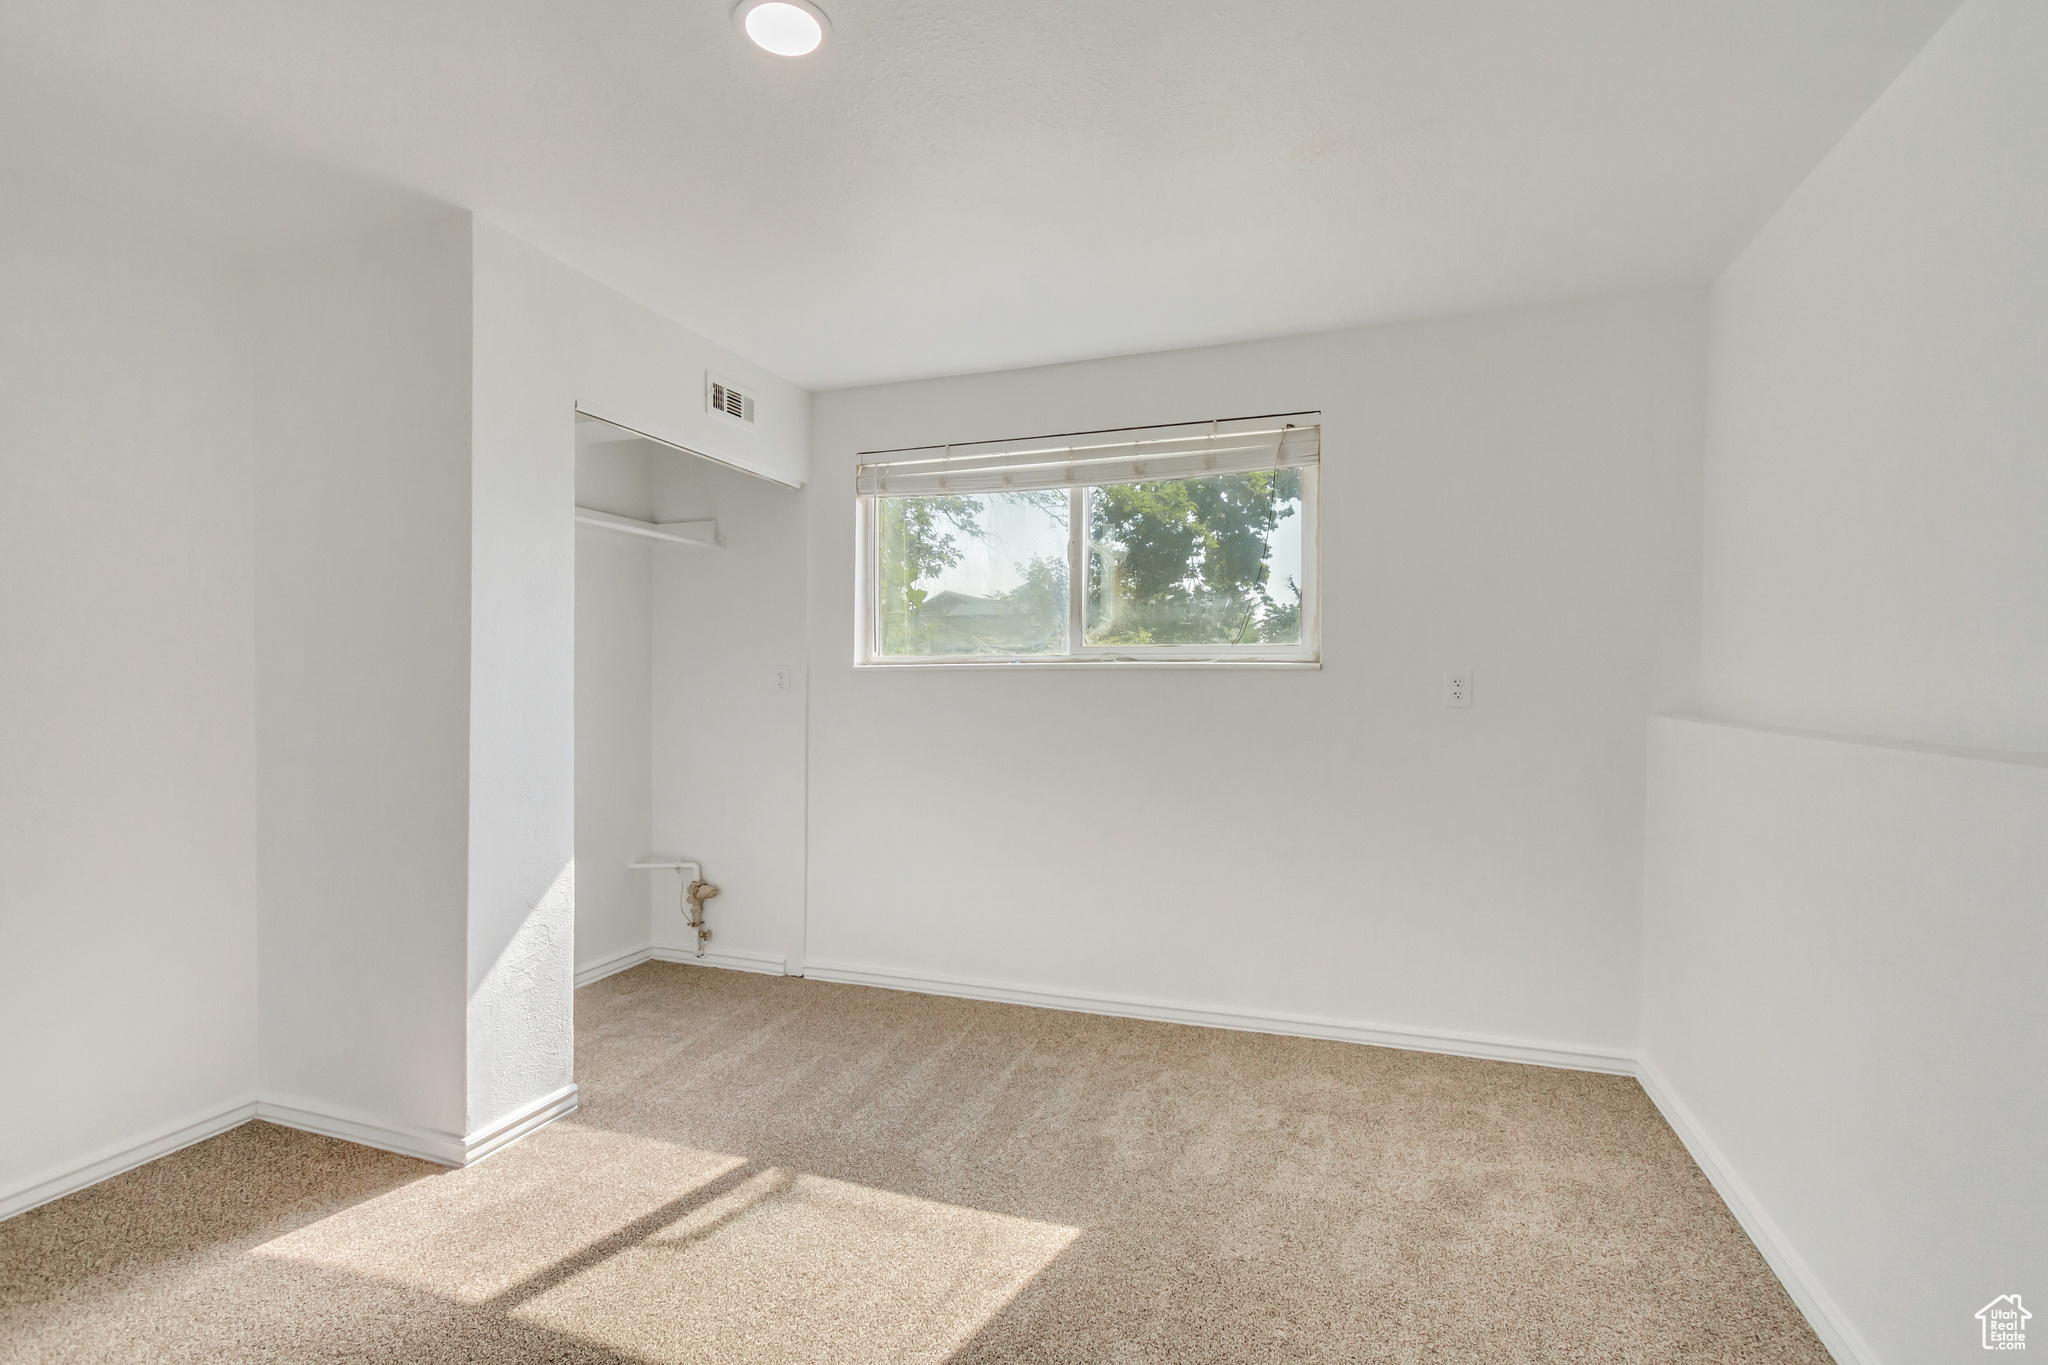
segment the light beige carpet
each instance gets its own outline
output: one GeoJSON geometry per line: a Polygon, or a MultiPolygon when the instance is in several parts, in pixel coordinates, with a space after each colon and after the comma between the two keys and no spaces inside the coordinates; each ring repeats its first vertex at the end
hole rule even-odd
{"type": "Polygon", "coordinates": [[[462,1173],[264,1124],[252,1124],[0,1225],[0,1361],[796,1362],[1613,1361],[1813,1362],[1828,1358],[1749,1242],[1633,1080],[1332,1043],[1177,1027],[650,963],[578,993],[580,1111],[462,1173]]]}

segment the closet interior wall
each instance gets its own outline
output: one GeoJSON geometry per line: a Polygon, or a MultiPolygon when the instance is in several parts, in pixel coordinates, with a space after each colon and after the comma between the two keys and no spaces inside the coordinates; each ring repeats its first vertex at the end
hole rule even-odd
{"type": "Polygon", "coordinates": [[[588,981],[648,956],[697,961],[693,936],[685,926],[675,873],[629,869],[650,851],[694,860],[721,890],[709,909],[713,935],[701,960],[712,966],[776,973],[801,970],[804,884],[804,512],[800,491],[652,441],[611,437],[585,423],[578,451],[577,506],[645,523],[715,521],[722,545],[678,544],[584,523],[577,530],[577,979],[588,981]]]}
{"type": "MultiPolygon", "coordinates": [[[[645,538],[579,523],[576,553],[576,821],[577,901],[575,957],[578,978],[648,947],[651,875],[628,867],[651,848],[651,594],[655,543],[645,538]]],[[[576,504],[640,520],[651,520],[650,465],[657,447],[644,440],[596,442],[578,435],[576,504]]]]}

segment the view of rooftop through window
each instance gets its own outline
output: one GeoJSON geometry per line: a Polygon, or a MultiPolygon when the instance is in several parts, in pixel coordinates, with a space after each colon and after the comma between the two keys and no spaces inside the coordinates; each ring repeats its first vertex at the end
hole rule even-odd
{"type": "Polygon", "coordinates": [[[1061,490],[1002,494],[881,499],[879,511],[879,618],[884,655],[1061,653],[1067,649],[1070,497],[1061,490]]]}

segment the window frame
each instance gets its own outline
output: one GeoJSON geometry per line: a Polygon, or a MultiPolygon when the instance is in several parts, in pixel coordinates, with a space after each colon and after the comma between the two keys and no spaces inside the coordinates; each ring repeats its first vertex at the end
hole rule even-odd
{"type": "Polygon", "coordinates": [[[1085,644],[1088,489],[1105,485],[1076,484],[1069,487],[1069,530],[1067,556],[1069,576],[1067,653],[888,656],[880,648],[879,506],[883,495],[856,495],[854,665],[861,669],[976,668],[1209,668],[1320,669],[1319,462],[1301,467],[1301,624],[1298,644],[1100,646],[1085,644]]]}

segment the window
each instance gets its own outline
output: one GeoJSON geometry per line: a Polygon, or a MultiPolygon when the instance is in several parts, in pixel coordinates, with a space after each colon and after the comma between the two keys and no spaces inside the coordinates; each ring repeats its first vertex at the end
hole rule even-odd
{"type": "Polygon", "coordinates": [[[863,454],[856,477],[860,581],[855,663],[865,665],[1164,662],[1316,663],[1316,489],[1320,450],[1319,413],[1299,414],[863,454]]]}

